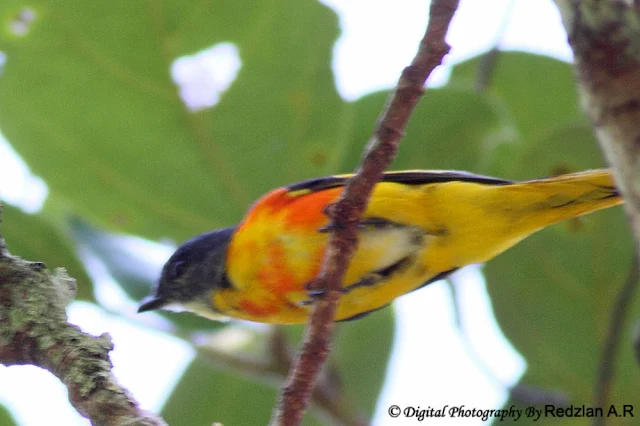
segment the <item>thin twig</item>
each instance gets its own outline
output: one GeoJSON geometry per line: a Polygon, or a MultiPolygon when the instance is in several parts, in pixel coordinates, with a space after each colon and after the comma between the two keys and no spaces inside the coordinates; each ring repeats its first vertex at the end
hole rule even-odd
{"type": "Polygon", "coordinates": [[[475,75],[474,88],[475,92],[483,92],[491,85],[491,81],[494,75],[494,72],[501,52],[497,46],[495,46],[481,56],[475,75]]]}
{"type": "MultiPolygon", "coordinates": [[[[624,327],[628,312],[638,288],[639,278],[639,267],[637,255],[635,256],[625,282],[619,291],[610,312],[610,319],[608,328],[596,379],[594,405],[597,407],[604,407],[608,402],[615,369],[615,360],[620,344],[620,337],[624,327]]],[[[605,425],[604,418],[595,417],[593,425],[605,425]]]]}
{"type": "Polygon", "coordinates": [[[410,66],[405,68],[370,141],[364,158],[355,177],[351,179],[340,199],[328,212],[335,226],[335,231],[330,236],[321,272],[314,284],[316,288],[326,290],[323,297],[314,303],[303,346],[284,386],[272,419],[272,424],[287,426],[300,424],[307,407],[320,370],[329,353],[334,319],[342,285],[342,280],[357,244],[356,227],[365,208],[374,186],[380,179],[385,169],[393,160],[411,114],[423,94],[426,81],[434,68],[438,66],[450,49],[444,40],[451,20],[458,6],[458,0],[432,0],[429,23],[416,55],[410,66]]]}
{"type": "Polygon", "coordinates": [[[636,363],[640,366],[640,328],[636,326],[634,342],[633,343],[634,352],[635,356],[636,363]]]}
{"type": "MultiPolygon", "coordinates": [[[[272,331],[268,342],[267,357],[261,357],[236,354],[217,347],[209,343],[193,342],[198,351],[198,355],[201,360],[211,363],[217,368],[232,369],[251,380],[258,380],[275,388],[282,386],[292,362],[293,354],[288,345],[284,334],[280,328],[272,331]]],[[[324,368],[321,373],[310,402],[314,409],[316,414],[325,418],[330,424],[338,426],[360,426],[368,424],[360,412],[354,409],[342,395],[342,387],[334,384],[329,378],[337,373],[330,368],[324,368]]]]}
{"type": "Polygon", "coordinates": [[[446,281],[453,295],[453,302],[455,326],[459,334],[465,350],[480,372],[495,386],[508,392],[511,399],[525,406],[541,406],[549,404],[561,407],[569,405],[569,396],[558,391],[554,391],[522,383],[517,383],[512,386],[507,385],[496,375],[494,370],[485,361],[477,350],[471,339],[468,331],[464,324],[463,313],[461,307],[460,293],[455,283],[455,278],[449,277],[446,281]]]}
{"type": "Polygon", "coordinates": [[[502,18],[496,30],[492,48],[480,57],[480,61],[475,73],[474,90],[477,92],[484,92],[491,84],[500,54],[500,44],[511,20],[514,8],[516,4],[516,0],[510,0],[504,10],[502,18]]]}

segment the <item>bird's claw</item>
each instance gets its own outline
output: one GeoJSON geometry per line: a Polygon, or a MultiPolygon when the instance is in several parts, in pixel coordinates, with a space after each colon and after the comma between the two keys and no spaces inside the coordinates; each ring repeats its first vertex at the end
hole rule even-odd
{"type": "MultiPolygon", "coordinates": [[[[388,227],[395,224],[385,219],[373,217],[374,218],[368,218],[361,221],[357,225],[357,229],[364,229],[368,227],[372,227],[378,229],[388,227]]],[[[327,233],[335,231],[339,229],[343,229],[345,225],[339,225],[332,221],[326,225],[318,229],[318,232],[323,233],[327,233]]]]}
{"type": "MultiPolygon", "coordinates": [[[[309,297],[309,300],[305,300],[299,303],[303,306],[307,306],[310,305],[317,300],[322,298],[326,295],[329,290],[325,289],[317,288],[314,280],[306,284],[305,287],[306,292],[309,297]]],[[[340,289],[339,291],[343,293],[347,293],[346,289],[340,289]]]]}

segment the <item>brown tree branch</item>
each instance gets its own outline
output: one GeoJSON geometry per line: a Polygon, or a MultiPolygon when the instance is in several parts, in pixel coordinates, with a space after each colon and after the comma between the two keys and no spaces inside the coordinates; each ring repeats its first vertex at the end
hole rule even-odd
{"type": "MultiPolygon", "coordinates": [[[[140,409],[137,403],[128,392],[117,383],[111,372],[112,365],[107,354],[114,348],[108,334],[94,337],[82,332],[75,326],[68,324],[65,308],[75,296],[76,282],[60,268],[50,273],[42,263],[26,261],[10,254],[4,241],[0,235],[0,363],[6,366],[32,364],[48,370],[61,380],[67,387],[70,401],[80,414],[90,419],[93,425],[131,425],[158,426],[166,424],[161,418],[140,409]]],[[[3,208],[0,204],[0,217],[3,208]]]]}
{"type": "Polygon", "coordinates": [[[451,20],[458,6],[458,0],[431,0],[429,23],[416,55],[410,66],[405,68],[369,143],[364,157],[356,175],[350,181],[340,199],[328,212],[335,227],[330,237],[321,272],[314,284],[315,288],[326,291],[322,297],[315,301],[302,348],[284,386],[271,422],[276,425],[299,425],[307,407],[320,370],[329,353],[335,313],[341,293],[342,280],[357,245],[357,226],[373,188],[395,156],[410,116],[422,95],[427,78],[440,63],[450,49],[444,40],[451,20]]]}

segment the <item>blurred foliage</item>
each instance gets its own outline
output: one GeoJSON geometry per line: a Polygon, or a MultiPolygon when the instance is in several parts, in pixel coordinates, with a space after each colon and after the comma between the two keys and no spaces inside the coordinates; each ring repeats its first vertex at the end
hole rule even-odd
{"type": "MultiPolygon", "coordinates": [[[[631,272],[634,248],[628,225],[620,208],[569,221],[534,235],[488,264],[484,269],[496,316],[504,331],[518,351],[526,355],[529,367],[523,379],[527,383],[562,394],[573,404],[593,403],[594,397],[594,385],[615,297],[631,272]]],[[[530,169],[575,170],[597,166],[603,163],[592,134],[581,127],[562,129],[513,161],[518,163],[508,165],[515,170],[528,164],[530,169]]],[[[638,372],[633,350],[633,326],[628,320],[627,326],[620,331],[621,346],[616,356],[616,375],[610,401],[617,403],[630,403],[630,397],[639,390],[638,372]]],[[[637,298],[631,302],[631,318],[637,318],[640,306],[637,298]]],[[[633,420],[628,418],[619,424],[633,424],[633,420]]],[[[519,403],[529,405],[526,400],[519,403]]]]}
{"type": "MultiPolygon", "coordinates": [[[[160,274],[160,268],[141,253],[132,250],[127,240],[129,236],[106,232],[95,227],[76,216],[72,216],[68,221],[68,228],[80,247],[84,248],[101,260],[107,271],[120,285],[127,295],[134,300],[140,300],[150,294],[150,289],[160,274]]],[[[223,327],[224,323],[212,321],[199,316],[187,314],[176,315],[167,311],[157,311],[161,315],[167,317],[182,331],[211,330],[223,327]]]]}
{"type": "MultiPolygon", "coordinates": [[[[212,357],[201,354],[191,364],[180,383],[174,390],[162,414],[171,425],[182,424],[205,425],[213,418],[224,424],[230,424],[239,419],[245,424],[267,424],[273,410],[279,390],[271,385],[275,382],[279,386],[284,378],[265,370],[262,376],[249,381],[245,374],[239,376],[237,371],[217,365],[211,361],[212,357]],[[242,409],[250,405],[250,410],[242,409]]],[[[390,345],[393,337],[393,310],[386,309],[371,314],[366,321],[345,322],[337,324],[334,351],[330,360],[330,369],[337,374],[331,376],[337,402],[330,408],[342,413],[341,419],[348,417],[357,419],[371,417],[385,378],[390,345]],[[371,346],[372,341],[386,349],[377,350],[371,346]]],[[[311,411],[313,417],[307,416],[303,424],[307,425],[322,424],[334,424],[335,420],[327,414],[327,408],[323,406],[311,411]]],[[[285,331],[296,330],[297,334],[289,343],[298,348],[302,327],[287,327],[285,331]]],[[[249,351],[254,356],[266,353],[262,346],[249,351]]]]}
{"type": "Polygon", "coordinates": [[[92,290],[91,281],[85,269],[77,255],[73,241],[70,235],[66,235],[50,218],[43,214],[36,215],[28,214],[10,205],[3,205],[3,218],[2,235],[5,239],[11,253],[24,259],[43,262],[52,270],[58,267],[64,267],[72,277],[76,278],[78,288],[77,299],[95,301],[92,290]]]}
{"type": "MultiPolygon", "coordinates": [[[[354,170],[389,93],[373,93],[354,102],[343,102],[336,92],[330,68],[332,46],[338,35],[337,16],[316,1],[251,2],[247,1],[94,2],[78,7],[76,1],[6,0],[0,4],[0,50],[8,58],[0,71],[0,128],[34,172],[49,184],[50,197],[39,215],[27,215],[9,206],[2,226],[11,250],[26,258],[68,268],[79,281],[81,299],[94,300],[87,276],[76,255],[72,240],[98,256],[131,297],[140,298],[150,286],[154,274],[123,249],[116,232],[181,241],[203,231],[237,223],[251,202],[274,187],[314,176],[354,170]],[[242,65],[237,78],[216,106],[197,112],[187,110],[169,73],[173,60],[227,41],[237,46],[242,65]]],[[[553,59],[529,54],[500,52],[483,91],[474,90],[481,58],[455,66],[449,85],[429,91],[415,113],[393,168],[461,169],[519,180],[603,166],[589,124],[580,112],[570,66],[553,59]]],[[[529,368],[522,382],[562,393],[574,404],[589,404],[593,398],[594,378],[613,300],[628,273],[633,246],[622,211],[618,208],[544,230],[488,264],[485,270],[493,305],[504,332],[528,361],[529,368]]],[[[162,414],[172,425],[264,424],[274,405],[276,390],[229,369],[213,366],[197,356],[168,401],[162,414]]],[[[359,321],[341,324],[331,362],[338,372],[346,403],[356,413],[372,415],[385,374],[393,337],[393,312],[389,308],[359,321]]],[[[628,403],[640,385],[632,357],[630,328],[623,330],[613,397],[615,402],[628,403]]],[[[169,316],[183,330],[222,327],[192,317],[169,316]]],[[[327,423],[323,417],[307,417],[306,424],[327,423]]],[[[634,302],[631,315],[637,319],[640,307],[634,302]]],[[[289,333],[299,335],[301,328],[293,327],[289,333]]]]}
{"type": "Polygon", "coordinates": [[[0,404],[0,426],[18,426],[11,414],[6,408],[6,407],[0,404]]]}
{"type": "Polygon", "coordinates": [[[191,364],[166,404],[162,413],[163,418],[171,425],[187,425],[202,426],[209,425],[212,419],[223,424],[233,424],[240,421],[244,424],[251,425],[267,425],[276,400],[277,390],[265,384],[240,376],[237,372],[214,368],[206,361],[198,357],[191,364]]]}

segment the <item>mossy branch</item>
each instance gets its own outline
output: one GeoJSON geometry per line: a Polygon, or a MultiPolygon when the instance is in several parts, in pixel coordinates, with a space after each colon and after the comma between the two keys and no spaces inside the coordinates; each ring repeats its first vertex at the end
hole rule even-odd
{"type": "MultiPolygon", "coordinates": [[[[131,425],[158,426],[166,424],[161,418],[140,408],[129,392],[118,384],[111,372],[112,365],[108,355],[114,346],[108,333],[97,337],[84,333],[77,327],[67,322],[66,307],[76,295],[76,282],[60,267],[51,273],[43,263],[26,261],[9,253],[4,240],[0,233],[0,363],[6,366],[32,364],[49,371],[61,380],[68,390],[69,400],[80,414],[90,419],[93,425],[131,425]]],[[[0,224],[2,213],[2,205],[0,205],[0,224]]]]}

